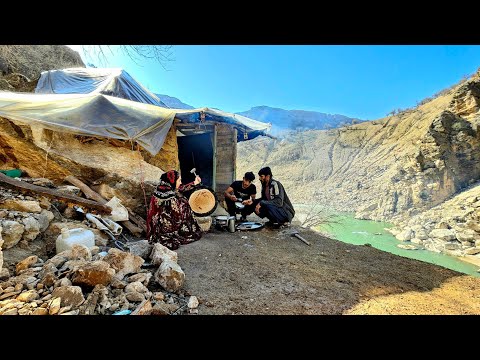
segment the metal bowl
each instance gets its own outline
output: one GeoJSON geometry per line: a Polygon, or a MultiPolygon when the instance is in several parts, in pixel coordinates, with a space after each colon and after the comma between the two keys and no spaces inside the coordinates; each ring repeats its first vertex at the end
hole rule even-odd
{"type": "Polygon", "coordinates": [[[243,222],[245,223],[238,224],[236,227],[237,230],[244,231],[259,230],[263,228],[264,226],[264,224],[263,223],[255,222],[243,222]]]}
{"type": "Polygon", "coordinates": [[[235,204],[236,208],[241,209],[242,209],[246,206],[240,202],[235,202],[235,204]]]}

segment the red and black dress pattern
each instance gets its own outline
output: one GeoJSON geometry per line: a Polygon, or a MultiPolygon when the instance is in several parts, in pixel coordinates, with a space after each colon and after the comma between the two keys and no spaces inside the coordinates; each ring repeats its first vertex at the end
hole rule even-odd
{"type": "Polygon", "coordinates": [[[150,243],[154,243],[158,242],[172,250],[178,249],[179,245],[184,245],[199,240],[202,235],[202,231],[195,218],[188,202],[187,198],[182,195],[181,192],[191,190],[193,183],[181,186],[175,191],[175,183],[178,178],[178,173],[173,170],[162,175],[161,182],[151,199],[147,217],[147,239],[150,243]],[[174,177],[169,172],[175,172],[174,177]],[[170,188],[167,184],[171,184],[170,188]]]}

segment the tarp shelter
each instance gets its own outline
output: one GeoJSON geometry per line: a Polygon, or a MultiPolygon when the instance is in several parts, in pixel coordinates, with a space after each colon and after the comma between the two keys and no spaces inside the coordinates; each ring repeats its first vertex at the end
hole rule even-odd
{"type": "Polygon", "coordinates": [[[158,97],[140,84],[124,70],[120,68],[71,68],[67,69],[46,71],[42,72],[34,93],[45,94],[100,94],[109,95],[138,102],[155,105],[168,108],[158,97]]]}
{"type": "Polygon", "coordinates": [[[28,124],[36,124],[50,130],[85,135],[112,138],[137,142],[151,154],[155,155],[159,152],[172,125],[185,136],[178,137],[180,162],[182,174],[187,174],[191,168],[202,164],[203,169],[208,169],[209,174],[203,182],[215,188],[218,183],[223,187],[235,179],[236,142],[251,139],[268,131],[271,125],[242,116],[207,107],[195,109],[172,109],[143,102],[142,99],[154,100],[145,89],[125,72],[114,69],[78,68],[43,72],[35,93],[22,93],[0,92],[0,116],[28,124]],[[131,99],[122,98],[119,94],[129,94],[131,99]],[[104,95],[103,90],[113,95],[104,95]],[[217,155],[220,144],[222,151],[217,155]],[[46,94],[49,90],[56,93],[46,94]],[[218,124],[227,126],[218,128],[218,124]],[[102,76],[94,76],[101,72],[102,76]]]}
{"type": "MultiPolygon", "coordinates": [[[[169,108],[158,97],[140,84],[124,70],[120,68],[71,68],[59,70],[51,70],[42,72],[34,93],[43,94],[103,94],[162,107],[169,108]]],[[[237,141],[252,139],[270,129],[270,124],[261,122],[239,115],[211,108],[188,109],[175,109],[175,118],[183,123],[192,124],[208,121],[229,123],[237,129],[237,141]]],[[[189,135],[193,132],[199,134],[199,126],[194,130],[185,127],[181,129],[184,135],[189,135]]]]}

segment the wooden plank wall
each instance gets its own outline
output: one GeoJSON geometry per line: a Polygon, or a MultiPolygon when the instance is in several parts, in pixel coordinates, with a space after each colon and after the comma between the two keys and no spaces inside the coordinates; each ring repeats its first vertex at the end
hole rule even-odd
{"type": "Polygon", "coordinates": [[[236,165],[237,143],[237,129],[224,124],[217,124],[216,129],[217,129],[216,148],[216,187],[215,191],[221,204],[223,203],[224,197],[223,193],[234,180],[236,176],[236,165]]]}

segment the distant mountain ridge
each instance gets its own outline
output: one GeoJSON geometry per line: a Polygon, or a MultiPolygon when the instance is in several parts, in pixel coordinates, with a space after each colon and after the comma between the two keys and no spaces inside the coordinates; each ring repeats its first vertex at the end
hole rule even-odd
{"type": "Polygon", "coordinates": [[[177,98],[166,95],[160,94],[155,94],[156,96],[170,108],[181,109],[193,109],[194,107],[190,105],[184,103],[177,98]]]}
{"type": "Polygon", "coordinates": [[[421,102],[414,108],[406,109],[379,119],[330,130],[295,131],[282,138],[258,137],[249,141],[238,143],[236,173],[241,174],[267,166],[271,167],[274,177],[281,181],[293,203],[314,205],[321,209],[332,209],[343,212],[355,212],[355,218],[390,222],[396,226],[388,230],[399,240],[412,246],[450,255],[460,256],[480,265],[480,115],[480,68],[475,75],[439,92],[433,97],[421,102]]]}
{"type": "MultiPolygon", "coordinates": [[[[314,111],[296,110],[288,110],[266,106],[257,106],[245,111],[236,113],[252,119],[273,124],[270,134],[276,135],[289,130],[300,130],[319,129],[317,130],[336,128],[347,125],[358,123],[365,121],[356,118],[352,118],[338,114],[328,114],[314,111]]],[[[177,98],[161,94],[156,94],[165,104],[171,108],[186,109],[193,109],[194,107],[184,103],[177,98]]]]}
{"type": "Polygon", "coordinates": [[[352,118],[338,114],[328,114],[314,111],[296,110],[287,110],[279,108],[274,108],[267,106],[257,106],[246,111],[237,113],[239,114],[259,121],[272,123],[272,134],[277,134],[283,130],[300,130],[319,129],[317,130],[336,128],[347,125],[363,122],[366,121],[355,118],[352,118]]]}

